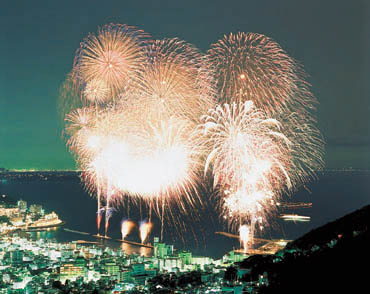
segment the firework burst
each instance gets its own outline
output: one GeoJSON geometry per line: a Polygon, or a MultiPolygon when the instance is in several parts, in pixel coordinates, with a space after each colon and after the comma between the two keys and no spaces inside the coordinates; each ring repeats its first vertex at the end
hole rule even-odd
{"type": "Polygon", "coordinates": [[[230,223],[241,218],[248,219],[252,224],[257,219],[264,216],[277,197],[285,190],[291,187],[290,177],[288,172],[290,153],[290,142],[280,131],[280,123],[273,119],[268,119],[264,113],[256,109],[250,100],[244,103],[218,106],[203,117],[203,124],[201,130],[206,138],[206,143],[211,150],[206,160],[205,171],[212,165],[212,171],[214,178],[214,185],[221,191],[223,202],[222,207],[230,223]]]}
{"type": "MultiPolygon", "coordinates": [[[[316,99],[311,93],[301,66],[293,59],[273,40],[263,35],[251,33],[230,34],[212,45],[206,56],[193,46],[177,38],[152,41],[148,41],[148,35],[138,29],[124,25],[109,24],[99,29],[97,34],[91,34],[82,41],[75,58],[72,72],[61,88],[61,106],[65,115],[67,143],[83,173],[82,178],[89,192],[98,196],[97,226],[99,231],[103,211],[105,211],[105,233],[107,234],[112,208],[126,196],[136,200],[143,199],[162,216],[162,238],[163,232],[163,214],[168,212],[175,203],[185,212],[196,205],[200,171],[204,167],[205,172],[212,170],[214,188],[219,190],[223,215],[231,224],[248,222],[248,227],[240,226],[240,235],[245,248],[252,240],[255,227],[263,227],[267,216],[274,208],[276,199],[284,192],[290,192],[313,177],[316,170],[322,167],[323,141],[312,112],[316,104],[316,99]],[[221,104],[216,107],[216,96],[221,104]]],[[[129,223],[125,223],[125,228],[130,228],[129,223]]]]}
{"type": "Polygon", "coordinates": [[[81,44],[74,61],[73,77],[78,84],[86,87],[85,92],[87,99],[91,101],[94,97],[98,97],[99,102],[103,95],[105,99],[110,98],[114,98],[131,87],[134,87],[140,78],[141,66],[146,61],[143,48],[146,42],[148,36],[144,32],[133,27],[122,25],[108,24],[99,29],[98,34],[90,34],[81,44]],[[91,93],[91,88],[95,90],[99,90],[98,96],[96,92],[91,93]]]}
{"type": "Polygon", "coordinates": [[[86,86],[83,91],[83,97],[89,102],[94,103],[98,105],[105,102],[109,100],[110,96],[110,92],[111,92],[109,88],[104,81],[100,80],[90,80],[86,85],[86,86]]]}
{"type": "Polygon", "coordinates": [[[147,48],[148,62],[145,64],[140,84],[136,90],[136,97],[141,105],[145,105],[146,108],[155,111],[155,115],[161,114],[168,115],[166,116],[175,114],[191,120],[195,122],[199,122],[200,116],[206,112],[214,103],[214,97],[215,93],[212,77],[206,63],[203,55],[194,47],[185,42],[178,39],[164,39],[166,40],[156,41],[147,48]]]}
{"type": "Polygon", "coordinates": [[[309,89],[309,84],[305,81],[306,75],[301,65],[292,58],[272,39],[260,34],[238,32],[240,33],[226,35],[212,46],[208,53],[208,57],[215,70],[215,76],[217,81],[220,101],[235,102],[253,101],[257,108],[266,112],[267,116],[278,120],[281,124],[281,130],[291,142],[291,161],[290,170],[295,171],[291,173],[291,181],[295,188],[315,177],[315,172],[323,167],[323,149],[324,144],[322,136],[316,126],[316,121],[312,113],[317,103],[315,98],[309,89]]]}
{"type": "Polygon", "coordinates": [[[249,100],[253,101],[257,107],[266,111],[269,115],[283,110],[289,105],[294,97],[296,89],[296,82],[298,78],[296,74],[299,68],[296,62],[286,54],[279,44],[264,35],[253,33],[240,33],[234,34],[232,33],[212,45],[208,52],[210,61],[215,68],[216,77],[219,88],[219,97],[221,101],[232,102],[241,102],[249,100]]]}

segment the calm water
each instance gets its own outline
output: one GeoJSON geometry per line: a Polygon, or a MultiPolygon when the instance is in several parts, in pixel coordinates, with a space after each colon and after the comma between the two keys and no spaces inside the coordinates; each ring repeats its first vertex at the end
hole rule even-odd
{"type": "MultiPolygon", "coordinates": [[[[307,185],[307,189],[301,188],[289,201],[295,202],[313,202],[312,208],[280,211],[287,213],[295,213],[310,216],[311,222],[284,222],[277,218],[271,221],[271,226],[265,230],[263,237],[294,239],[313,229],[370,203],[370,171],[332,172],[321,173],[319,179],[307,185]]],[[[25,199],[29,204],[42,204],[47,211],[55,211],[66,223],[65,228],[96,234],[96,200],[90,197],[84,190],[77,175],[76,178],[43,180],[0,180],[0,195],[5,194],[11,199],[25,199]]],[[[188,249],[194,253],[218,258],[232,249],[238,247],[238,240],[214,234],[214,232],[227,230],[226,226],[219,220],[213,207],[216,203],[211,199],[202,210],[194,211],[193,215],[183,216],[176,213],[175,219],[180,223],[186,223],[185,227],[171,225],[173,221],[166,222],[164,237],[165,243],[174,244],[177,249],[188,249]]],[[[122,219],[128,217],[137,223],[148,216],[145,208],[136,206],[131,204],[130,206],[119,204],[110,221],[109,235],[114,239],[120,238],[120,223],[122,219]]],[[[54,238],[61,242],[76,240],[82,240],[97,241],[94,237],[67,232],[60,228],[44,232],[33,233],[34,237],[54,238]]],[[[104,245],[115,247],[123,246],[122,248],[129,253],[136,252],[143,254],[150,254],[150,249],[138,248],[113,241],[100,241],[104,245]]],[[[153,217],[154,226],[150,239],[160,235],[160,219],[153,217]]],[[[127,239],[139,241],[139,232],[135,228],[127,239]]]]}

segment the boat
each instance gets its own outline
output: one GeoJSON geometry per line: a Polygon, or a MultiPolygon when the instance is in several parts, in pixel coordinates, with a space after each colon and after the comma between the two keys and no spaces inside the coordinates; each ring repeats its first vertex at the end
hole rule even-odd
{"type": "Polygon", "coordinates": [[[93,236],[97,238],[104,239],[111,239],[111,237],[106,236],[98,234],[94,234],[93,236]]]}
{"type": "Polygon", "coordinates": [[[296,221],[305,222],[309,222],[311,218],[308,216],[304,216],[296,214],[283,214],[279,217],[286,221],[296,221]]]}
{"type": "Polygon", "coordinates": [[[46,225],[33,226],[29,226],[24,229],[26,231],[41,231],[45,230],[49,228],[58,227],[63,225],[66,223],[63,221],[61,221],[57,223],[54,223],[46,225]]]}
{"type": "Polygon", "coordinates": [[[62,228],[64,229],[64,231],[80,234],[85,235],[90,235],[90,233],[78,231],[66,228],[62,228]]]}

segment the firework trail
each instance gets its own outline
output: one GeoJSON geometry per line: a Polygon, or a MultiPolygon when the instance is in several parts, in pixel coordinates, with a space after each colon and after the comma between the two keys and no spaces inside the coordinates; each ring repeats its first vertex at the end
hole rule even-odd
{"type": "Polygon", "coordinates": [[[152,223],[148,222],[142,222],[140,225],[140,235],[141,243],[144,244],[148,237],[152,229],[152,223]]]}
{"type": "Polygon", "coordinates": [[[241,225],[239,229],[239,233],[241,246],[244,250],[245,252],[248,250],[249,246],[249,244],[253,243],[251,239],[253,236],[250,231],[249,227],[246,225],[241,225]]]}
{"type": "Polygon", "coordinates": [[[115,98],[121,93],[136,85],[140,79],[142,64],[146,61],[143,48],[147,41],[148,35],[142,31],[129,26],[118,24],[109,24],[100,28],[97,35],[91,34],[81,42],[81,46],[77,51],[73,67],[73,75],[75,82],[85,88],[83,92],[88,100],[103,102],[109,99],[115,98]]]}
{"type": "Polygon", "coordinates": [[[221,191],[223,203],[222,207],[230,223],[238,221],[242,218],[254,224],[256,219],[264,218],[270,207],[284,190],[291,188],[291,182],[287,169],[289,165],[290,151],[290,142],[280,131],[280,124],[276,120],[267,118],[264,113],[256,109],[251,101],[243,103],[218,106],[203,117],[203,123],[200,130],[206,138],[205,142],[211,150],[206,160],[205,173],[212,164],[212,173],[214,177],[214,186],[221,191]]]}
{"type": "MultiPolygon", "coordinates": [[[[84,171],[82,177],[87,188],[92,194],[96,194],[98,199],[98,211],[100,211],[102,197],[105,201],[108,209],[112,203],[112,197],[115,197],[116,191],[113,180],[114,171],[119,168],[115,164],[116,158],[124,153],[125,147],[124,141],[127,137],[127,126],[124,122],[125,116],[121,111],[117,111],[114,107],[107,107],[98,111],[93,107],[86,107],[74,111],[66,117],[67,123],[66,131],[71,135],[67,143],[71,151],[76,156],[79,167],[84,171]]],[[[109,218],[106,214],[106,223],[109,223],[109,218]]],[[[120,160],[120,164],[124,164],[124,160],[120,160]]]]}
{"type": "Polygon", "coordinates": [[[96,218],[97,226],[97,234],[99,237],[100,233],[99,233],[100,231],[100,227],[103,214],[105,210],[105,208],[99,208],[97,212],[97,220],[96,218]]]}
{"type": "Polygon", "coordinates": [[[109,207],[109,203],[107,201],[107,204],[105,208],[105,213],[106,211],[105,218],[105,237],[107,237],[107,233],[109,226],[109,222],[112,215],[115,210],[113,207],[109,207]]]}
{"type": "Polygon", "coordinates": [[[129,220],[125,220],[121,222],[121,232],[122,240],[125,240],[126,236],[128,236],[132,230],[135,226],[134,222],[133,222],[129,220]]]}
{"type": "MultiPolygon", "coordinates": [[[[66,115],[66,132],[69,136],[67,143],[71,152],[75,155],[78,165],[85,171],[84,162],[87,162],[96,156],[100,148],[102,136],[98,134],[94,128],[94,121],[96,117],[96,112],[91,108],[86,107],[82,108],[79,108],[66,115]]],[[[99,235],[101,219],[103,211],[101,208],[101,195],[102,191],[100,183],[100,177],[98,176],[96,181],[97,207],[97,234],[99,235]]],[[[84,172],[82,178],[86,177],[88,173],[84,172]]],[[[96,174],[99,175],[99,170],[95,170],[96,174]]]]}

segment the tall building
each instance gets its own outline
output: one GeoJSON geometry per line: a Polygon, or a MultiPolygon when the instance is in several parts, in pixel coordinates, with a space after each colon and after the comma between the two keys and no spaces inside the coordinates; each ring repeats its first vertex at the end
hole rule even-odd
{"type": "Polygon", "coordinates": [[[180,258],[182,262],[182,264],[187,265],[193,264],[192,263],[192,253],[188,251],[183,251],[178,254],[178,255],[180,258]]]}
{"type": "Polygon", "coordinates": [[[154,244],[153,242],[154,248],[154,256],[160,258],[164,258],[167,256],[172,256],[173,254],[174,249],[173,245],[167,245],[164,243],[159,243],[159,239],[158,237],[154,237],[154,244]]]}

